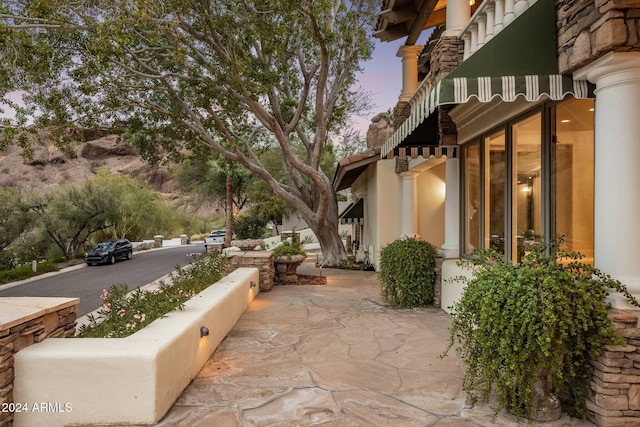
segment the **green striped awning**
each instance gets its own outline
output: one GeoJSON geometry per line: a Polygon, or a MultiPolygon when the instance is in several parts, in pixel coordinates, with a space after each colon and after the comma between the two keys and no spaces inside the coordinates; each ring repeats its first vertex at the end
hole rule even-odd
{"type": "Polygon", "coordinates": [[[543,98],[560,101],[569,95],[579,98],[594,98],[594,86],[585,80],[576,80],[570,75],[558,74],[554,2],[550,0],[540,0],[509,25],[440,81],[430,90],[419,90],[411,101],[412,107],[411,114],[385,143],[381,151],[382,158],[390,158],[399,154],[392,151],[398,147],[440,106],[466,103],[473,98],[484,104],[498,98],[504,102],[514,102],[518,96],[530,102],[536,102],[543,98]]]}
{"type": "Polygon", "coordinates": [[[497,97],[506,102],[515,101],[516,97],[521,96],[531,103],[546,97],[552,100],[563,100],[567,95],[572,95],[577,98],[593,98],[593,86],[585,80],[574,80],[571,76],[555,74],[553,75],[535,75],[484,77],[469,78],[465,77],[447,78],[440,81],[436,86],[412,111],[410,116],[383,145],[381,152],[384,157],[393,157],[393,149],[399,146],[438,106],[450,104],[460,104],[468,102],[473,97],[484,103],[488,102],[497,97]]]}
{"type": "Polygon", "coordinates": [[[364,203],[361,197],[357,202],[350,204],[339,216],[341,224],[364,224],[364,203]]]}

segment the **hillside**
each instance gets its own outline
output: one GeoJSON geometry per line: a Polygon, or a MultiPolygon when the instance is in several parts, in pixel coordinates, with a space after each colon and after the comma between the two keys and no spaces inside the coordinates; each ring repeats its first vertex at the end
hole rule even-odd
{"type": "MultiPolygon", "coordinates": [[[[28,192],[35,191],[40,194],[54,190],[60,186],[68,184],[80,184],[93,178],[97,172],[103,170],[116,174],[127,174],[145,180],[150,187],[164,195],[173,205],[182,207],[192,211],[190,198],[179,194],[176,180],[172,174],[170,166],[152,166],[144,162],[136,153],[135,149],[124,144],[117,144],[115,134],[78,144],[74,158],[70,158],[58,151],[44,131],[41,135],[43,143],[35,147],[34,159],[26,165],[20,155],[21,149],[14,146],[0,152],[0,186],[16,186],[28,192]]],[[[211,212],[192,212],[209,215],[211,212]]]]}

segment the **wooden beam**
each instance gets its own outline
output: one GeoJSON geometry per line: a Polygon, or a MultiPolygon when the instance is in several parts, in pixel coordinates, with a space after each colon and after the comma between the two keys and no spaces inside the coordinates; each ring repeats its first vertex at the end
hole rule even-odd
{"type": "Polygon", "coordinates": [[[417,15],[409,32],[405,45],[415,45],[420,35],[424,29],[427,22],[429,18],[433,12],[439,0],[423,0],[419,8],[417,15]]]}

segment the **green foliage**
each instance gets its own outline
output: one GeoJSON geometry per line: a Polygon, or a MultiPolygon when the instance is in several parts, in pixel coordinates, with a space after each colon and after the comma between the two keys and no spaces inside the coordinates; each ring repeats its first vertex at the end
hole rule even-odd
{"type": "Polygon", "coordinates": [[[306,253],[301,245],[295,242],[284,241],[281,245],[277,246],[273,251],[274,253],[274,257],[278,257],[287,256],[290,260],[291,256],[300,255],[306,256],[306,253]]]}
{"type": "Polygon", "coordinates": [[[111,227],[114,223],[114,214],[113,209],[116,205],[115,193],[109,191],[105,192],[103,187],[97,185],[91,180],[80,186],[66,186],[51,194],[46,194],[39,206],[38,212],[39,220],[46,233],[60,250],[64,256],[70,259],[75,257],[81,248],[94,233],[111,227]]]}
{"type": "Polygon", "coordinates": [[[143,239],[156,234],[164,234],[165,229],[170,228],[176,217],[172,208],[168,210],[159,193],[149,188],[147,184],[140,180],[127,175],[121,175],[99,172],[92,183],[100,194],[108,195],[114,202],[109,211],[110,226],[104,232],[100,238],[127,238],[134,241],[143,239]]]}
{"type": "Polygon", "coordinates": [[[186,301],[221,279],[225,266],[225,257],[207,255],[183,268],[177,267],[172,276],[172,285],[162,283],[160,289],[156,291],[148,291],[138,288],[130,293],[126,284],[113,285],[102,293],[103,303],[96,316],[89,315],[89,325],[82,325],[79,329],[79,337],[91,337],[112,338],[129,336],[155,320],[164,316],[171,311],[183,309],[186,301]]]}
{"type": "Polygon", "coordinates": [[[10,187],[0,187],[0,252],[13,242],[27,229],[32,225],[34,217],[31,209],[24,197],[18,189],[10,187]]]}
{"type": "Polygon", "coordinates": [[[378,276],[381,282],[380,294],[386,300],[403,307],[411,307],[427,305],[433,303],[435,276],[435,263],[438,256],[436,248],[428,242],[411,237],[405,237],[382,247],[380,258],[380,269],[378,276]]]}
{"type": "Polygon", "coordinates": [[[540,245],[524,256],[521,262],[515,265],[494,250],[478,250],[465,264],[475,266],[474,277],[469,280],[462,278],[455,279],[467,283],[461,299],[452,307],[453,319],[449,348],[459,341],[458,352],[466,366],[464,388],[468,395],[487,403],[493,391],[497,399],[496,412],[506,408],[519,418],[530,413],[533,385],[540,376],[545,377],[558,395],[575,404],[565,409],[581,417],[586,417],[585,398],[592,376],[591,355],[600,355],[606,343],[623,343],[615,334],[608,317],[608,305],[604,302],[608,287],[622,292],[634,305],[638,305],[624,285],[582,261],[579,253],[560,250],[561,241],[540,245]]]}
{"type": "Polygon", "coordinates": [[[264,237],[268,230],[266,227],[267,221],[259,217],[254,209],[249,209],[248,211],[239,215],[234,222],[234,232],[237,239],[255,239],[264,237]]]}
{"type": "Polygon", "coordinates": [[[46,259],[52,260],[46,255],[51,244],[50,238],[40,231],[26,231],[9,245],[4,251],[0,251],[0,269],[6,269],[11,268],[12,263],[20,263],[29,262],[33,260],[46,259]],[[10,263],[6,263],[5,260],[10,260],[10,263]]]}
{"type": "Polygon", "coordinates": [[[66,185],[32,203],[31,225],[40,225],[38,229],[30,234],[24,234],[13,242],[9,248],[13,256],[25,261],[44,256],[63,256],[70,259],[74,258],[88,243],[117,238],[127,238],[133,241],[145,239],[156,234],[169,235],[180,235],[193,225],[187,217],[180,214],[166,202],[159,193],[151,189],[140,180],[126,175],[117,175],[100,172],[95,178],[80,185],[66,185]],[[52,241],[56,251],[50,248],[52,241]]]}
{"type": "Polygon", "coordinates": [[[23,280],[31,277],[49,272],[58,271],[58,267],[54,263],[50,262],[46,262],[42,263],[37,263],[37,271],[33,273],[32,265],[30,264],[25,265],[9,270],[0,271],[0,284],[2,284],[20,280],[23,280]]]}
{"type": "Polygon", "coordinates": [[[214,152],[210,152],[203,156],[193,156],[181,162],[176,172],[180,188],[196,197],[196,205],[225,204],[226,200],[226,179],[228,175],[231,179],[234,209],[239,212],[248,201],[247,191],[256,182],[256,177],[252,175],[245,169],[234,163],[226,161],[214,152]]]}

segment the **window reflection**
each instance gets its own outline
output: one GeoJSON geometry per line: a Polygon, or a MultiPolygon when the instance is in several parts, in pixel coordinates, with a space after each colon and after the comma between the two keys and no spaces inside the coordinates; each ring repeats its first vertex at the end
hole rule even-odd
{"type": "Polygon", "coordinates": [[[464,212],[466,213],[465,220],[465,251],[469,253],[481,247],[480,233],[481,215],[481,185],[480,162],[480,144],[476,143],[465,150],[464,164],[465,186],[464,192],[465,196],[465,205],[464,212]]]}
{"type": "Polygon", "coordinates": [[[586,262],[593,262],[594,201],[594,101],[572,99],[555,106],[553,123],[555,137],[551,152],[552,157],[551,198],[555,205],[552,215],[552,234],[565,237],[565,248],[570,251],[578,251],[587,257],[586,262]]]}
{"type": "Polygon", "coordinates": [[[505,131],[502,130],[485,138],[485,163],[486,167],[485,192],[486,202],[485,209],[485,225],[484,229],[489,231],[485,237],[485,248],[491,248],[505,255],[505,221],[506,217],[505,206],[506,174],[506,158],[505,131]]]}
{"type": "Polygon", "coordinates": [[[512,176],[513,189],[512,194],[513,205],[512,258],[514,262],[520,261],[522,257],[536,242],[540,241],[542,233],[541,215],[542,211],[541,162],[542,136],[541,128],[542,114],[538,113],[513,125],[513,150],[514,156],[512,176]]]}

